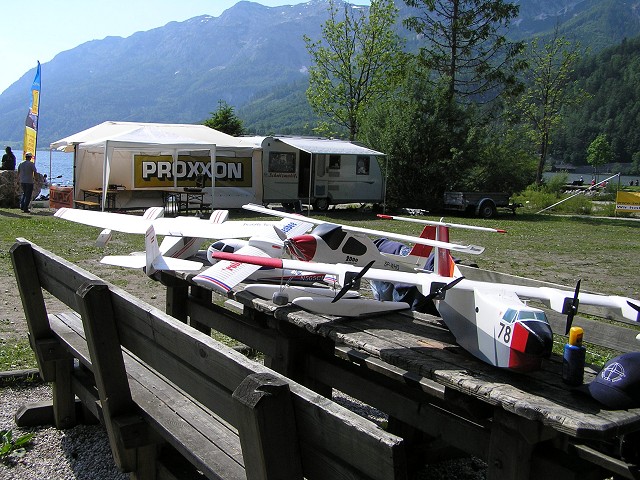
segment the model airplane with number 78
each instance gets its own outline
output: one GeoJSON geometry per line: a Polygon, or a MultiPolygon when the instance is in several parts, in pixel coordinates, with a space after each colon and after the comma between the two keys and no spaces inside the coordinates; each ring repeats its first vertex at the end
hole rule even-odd
{"type": "MultiPolygon", "coordinates": [[[[461,277],[453,278],[425,272],[397,272],[373,268],[360,268],[344,264],[332,264],[218,253],[213,253],[215,258],[237,262],[243,262],[278,268],[296,268],[336,275],[341,285],[351,285],[354,278],[411,284],[417,286],[422,294],[434,300],[440,316],[462,347],[476,357],[494,366],[520,371],[530,371],[540,368],[542,360],[550,355],[552,346],[552,331],[544,311],[526,304],[523,300],[532,299],[538,300],[554,310],[568,315],[568,324],[577,311],[578,303],[608,307],[628,319],[640,322],[640,302],[628,298],[567,291],[548,287],[533,287],[475,281],[461,277]]],[[[292,303],[315,313],[327,313],[324,307],[332,302],[331,311],[335,316],[339,302],[311,297],[294,299],[292,303]]]]}

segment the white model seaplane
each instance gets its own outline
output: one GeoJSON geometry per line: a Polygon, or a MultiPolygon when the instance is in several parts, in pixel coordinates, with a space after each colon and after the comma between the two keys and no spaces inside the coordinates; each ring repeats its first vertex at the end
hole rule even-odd
{"type": "MultiPolygon", "coordinates": [[[[103,228],[96,243],[100,246],[105,246],[110,239],[113,231],[128,233],[149,235],[149,229],[153,226],[153,241],[156,267],[145,270],[149,276],[155,271],[174,268],[161,268],[165,266],[177,265],[170,258],[183,259],[190,258],[197,254],[204,241],[208,239],[222,239],[214,245],[224,246],[233,245],[237,248],[247,245],[250,241],[240,239],[256,237],[256,243],[262,246],[269,245],[273,248],[283,248],[279,235],[298,235],[310,229],[312,225],[304,222],[302,217],[294,220],[284,219],[277,221],[228,221],[228,210],[215,210],[207,221],[194,217],[163,218],[163,208],[149,208],[142,217],[118,213],[91,211],[66,208],[61,208],[53,215],[63,219],[92,226],[103,228]],[[156,235],[164,235],[162,243],[157,247],[156,235]],[[264,239],[261,244],[259,237],[264,239]]],[[[140,257],[145,258],[149,256],[149,251],[122,256],[106,256],[101,262],[131,268],[141,268],[140,257]]],[[[316,278],[322,278],[320,274],[311,274],[316,278]]]]}
{"type": "Polygon", "coordinates": [[[273,237],[251,239],[249,245],[254,248],[240,251],[236,249],[236,243],[216,242],[209,247],[207,254],[209,261],[214,265],[204,270],[194,278],[195,282],[221,292],[226,293],[239,283],[247,280],[260,282],[285,283],[290,279],[299,283],[325,281],[317,275],[307,271],[288,272],[284,278],[281,269],[266,270],[256,265],[242,264],[230,262],[219,262],[211,255],[215,252],[222,252],[282,258],[285,253],[301,260],[352,264],[358,266],[363,266],[372,262],[376,267],[398,271],[412,271],[416,268],[424,268],[431,249],[437,248],[478,255],[485,249],[474,245],[463,245],[435,240],[431,232],[426,227],[421,236],[417,237],[363,228],[336,224],[294,214],[276,211],[257,205],[250,204],[242,207],[249,210],[281,217],[290,221],[302,221],[318,226],[309,234],[296,235],[291,232],[279,233],[281,241],[274,243],[273,237]],[[380,252],[369,235],[409,242],[415,245],[407,255],[395,255],[380,252]],[[255,277],[259,273],[261,278],[255,277]]]}
{"type": "Polygon", "coordinates": [[[341,299],[344,293],[362,278],[376,281],[395,282],[416,285],[422,294],[434,300],[442,319],[462,347],[478,358],[494,366],[520,371],[531,371],[539,368],[543,359],[550,355],[552,346],[552,331],[543,310],[528,305],[524,302],[529,299],[539,300],[553,310],[566,314],[568,327],[580,303],[606,307],[633,321],[640,321],[640,302],[624,297],[580,293],[578,287],[575,292],[546,287],[533,287],[475,281],[461,277],[453,278],[425,272],[402,272],[371,268],[372,262],[363,269],[345,264],[331,264],[214,252],[212,257],[233,262],[243,262],[276,268],[302,269],[335,275],[343,287],[334,298],[308,295],[292,299],[293,304],[315,313],[345,316],[357,316],[364,311],[368,314],[375,313],[373,305],[377,303],[381,305],[380,312],[387,311],[386,304],[399,302],[380,302],[368,299],[341,299]],[[362,304],[353,309],[349,303],[356,300],[362,304]]]}

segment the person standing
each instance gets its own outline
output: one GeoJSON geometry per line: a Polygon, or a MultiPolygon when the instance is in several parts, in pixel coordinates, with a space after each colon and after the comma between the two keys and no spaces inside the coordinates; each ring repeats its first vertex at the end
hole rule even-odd
{"type": "Polygon", "coordinates": [[[20,207],[23,212],[30,213],[30,209],[29,208],[34,187],[35,175],[37,171],[35,164],[32,160],[33,154],[30,152],[26,152],[24,161],[18,166],[18,172],[19,180],[23,193],[20,202],[20,207]]]}
{"type": "Polygon", "coordinates": [[[6,153],[3,155],[0,170],[15,170],[16,158],[12,151],[11,147],[7,146],[5,150],[6,153]]]}

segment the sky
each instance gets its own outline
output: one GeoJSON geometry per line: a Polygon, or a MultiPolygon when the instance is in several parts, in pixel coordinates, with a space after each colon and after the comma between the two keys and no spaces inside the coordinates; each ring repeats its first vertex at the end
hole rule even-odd
{"type": "MultiPolygon", "coordinates": [[[[0,50],[4,61],[0,69],[0,93],[30,70],[36,67],[39,60],[43,64],[51,60],[59,53],[73,48],[85,42],[112,36],[127,37],[139,31],[144,31],[163,26],[172,21],[182,21],[201,15],[219,16],[223,11],[236,4],[239,0],[43,0],[17,1],[12,0],[2,2],[0,36],[0,50]]],[[[255,0],[266,7],[304,3],[308,0],[255,0]]],[[[370,4],[369,0],[353,0],[349,3],[364,5],[370,4]]],[[[42,81],[46,83],[44,71],[42,81]]]]}

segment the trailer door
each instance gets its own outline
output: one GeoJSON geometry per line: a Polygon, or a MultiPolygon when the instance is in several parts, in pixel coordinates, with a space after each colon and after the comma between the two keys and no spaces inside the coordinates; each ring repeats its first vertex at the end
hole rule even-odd
{"type": "Polygon", "coordinates": [[[312,169],[313,167],[312,176],[314,180],[313,191],[313,198],[328,198],[328,188],[329,178],[327,166],[327,155],[323,154],[317,154],[313,156],[312,169]]]}

